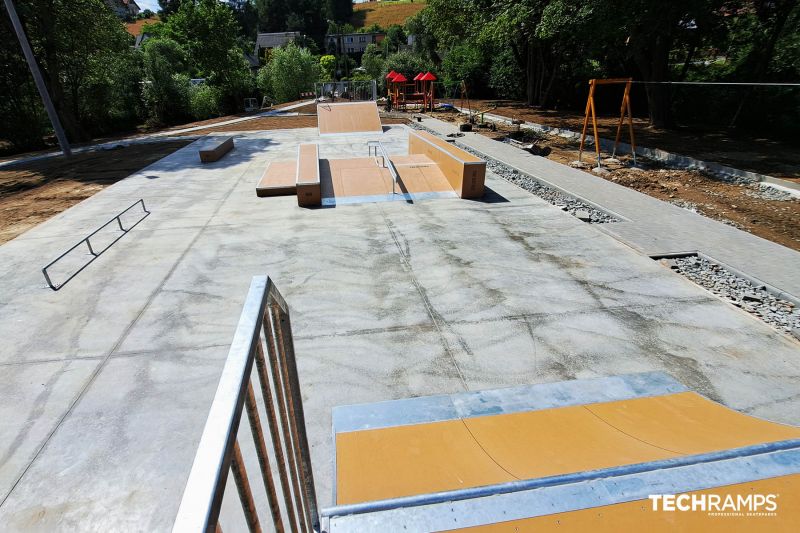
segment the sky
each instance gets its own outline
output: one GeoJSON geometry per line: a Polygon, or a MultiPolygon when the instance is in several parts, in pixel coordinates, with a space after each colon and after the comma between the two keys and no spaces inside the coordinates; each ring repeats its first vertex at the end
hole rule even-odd
{"type": "Polygon", "coordinates": [[[141,10],[149,9],[154,12],[157,12],[159,9],[158,0],[135,0],[137,5],[141,8],[141,10]]]}

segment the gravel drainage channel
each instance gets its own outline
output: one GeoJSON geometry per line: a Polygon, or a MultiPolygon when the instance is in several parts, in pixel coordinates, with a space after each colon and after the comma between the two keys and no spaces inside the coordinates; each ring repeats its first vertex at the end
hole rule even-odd
{"type": "Polygon", "coordinates": [[[735,272],[701,254],[693,253],[676,255],[652,257],[721,298],[744,310],[781,331],[800,339],[800,302],[792,301],[784,294],[755,280],[735,272]]]}
{"type": "MultiPolygon", "coordinates": [[[[584,222],[594,224],[620,222],[619,218],[590,204],[544,184],[532,176],[521,172],[499,161],[457,142],[460,148],[486,161],[489,169],[497,175],[506,180],[517,185],[557,207],[569,213],[584,222]]],[[[436,132],[416,122],[412,122],[411,127],[422,130],[438,136],[436,132]]]]}

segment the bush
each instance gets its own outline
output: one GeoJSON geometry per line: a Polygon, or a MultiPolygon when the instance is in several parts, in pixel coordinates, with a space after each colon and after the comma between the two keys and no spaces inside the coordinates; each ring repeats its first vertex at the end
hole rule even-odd
{"type": "Polygon", "coordinates": [[[184,72],[185,51],[178,43],[170,39],[161,38],[147,40],[143,46],[143,68],[145,76],[143,84],[143,96],[149,121],[157,124],[170,123],[185,118],[187,114],[189,90],[189,77],[178,72],[184,72]]]}
{"type": "Polygon", "coordinates": [[[362,66],[369,77],[369,79],[376,79],[380,81],[380,79],[385,71],[385,67],[386,63],[378,46],[374,44],[369,44],[362,56],[361,62],[362,66]]]}
{"type": "Polygon", "coordinates": [[[197,120],[201,120],[221,115],[221,91],[217,88],[207,84],[197,85],[189,88],[189,111],[193,118],[197,120]]]}
{"type": "Polygon", "coordinates": [[[274,50],[270,62],[259,70],[257,77],[257,84],[264,94],[270,96],[278,102],[285,102],[297,99],[301,92],[313,90],[315,82],[319,79],[320,66],[307,49],[298,47],[290,42],[286,47],[274,50]]]}
{"type": "Polygon", "coordinates": [[[331,81],[333,80],[336,68],[336,57],[333,55],[324,55],[319,58],[320,70],[320,81],[331,81]]]}

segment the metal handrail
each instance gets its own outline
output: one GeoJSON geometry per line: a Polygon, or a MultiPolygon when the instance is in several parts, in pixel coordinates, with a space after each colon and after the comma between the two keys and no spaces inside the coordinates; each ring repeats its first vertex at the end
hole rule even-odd
{"type": "Polygon", "coordinates": [[[84,269],[133,228],[152,213],[146,209],[143,199],[140,199],[98,228],[83,239],[46,265],[42,270],[46,281],[52,290],[57,291],[84,269]],[[61,283],[55,286],[46,270],[74,250],[85,242],[92,258],[61,283]],[[90,240],[93,236],[113,222],[116,220],[122,233],[112,241],[104,248],[98,252],[93,249],[90,240]],[[141,204],[144,215],[136,222],[126,229],[123,225],[120,217],[135,206],[141,204]]]}
{"type": "Polygon", "coordinates": [[[261,530],[257,507],[254,500],[237,436],[243,409],[247,414],[274,527],[277,532],[285,531],[284,519],[291,531],[319,531],[319,518],[294,351],[288,307],[272,281],[266,275],[253,278],[200,441],[173,528],[173,532],[207,532],[222,531],[219,515],[228,475],[232,471],[249,530],[253,532],[261,530]],[[251,378],[254,362],[270,433],[270,442],[277,467],[285,513],[281,512],[276,481],[271,468],[251,378]]]}
{"type": "Polygon", "coordinates": [[[394,164],[389,157],[384,147],[380,141],[367,141],[368,149],[368,155],[371,156],[374,148],[375,157],[378,157],[378,150],[380,150],[382,159],[382,168],[388,168],[392,177],[392,194],[395,194],[395,187],[399,180],[399,175],[394,164]]]}

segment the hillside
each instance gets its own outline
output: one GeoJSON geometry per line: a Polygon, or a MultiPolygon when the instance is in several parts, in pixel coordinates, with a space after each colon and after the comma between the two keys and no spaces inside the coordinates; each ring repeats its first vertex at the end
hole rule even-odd
{"type": "Polygon", "coordinates": [[[408,0],[399,0],[397,1],[373,2],[358,3],[353,6],[354,10],[353,17],[350,21],[355,28],[368,27],[376,23],[385,28],[395,24],[403,25],[406,19],[412,16],[424,8],[427,3],[423,0],[419,0],[412,2],[408,0]]]}
{"type": "Polygon", "coordinates": [[[139,35],[143,27],[148,24],[154,24],[160,21],[157,15],[155,15],[148,19],[139,19],[134,22],[130,23],[125,23],[126,30],[135,37],[139,35]]]}

